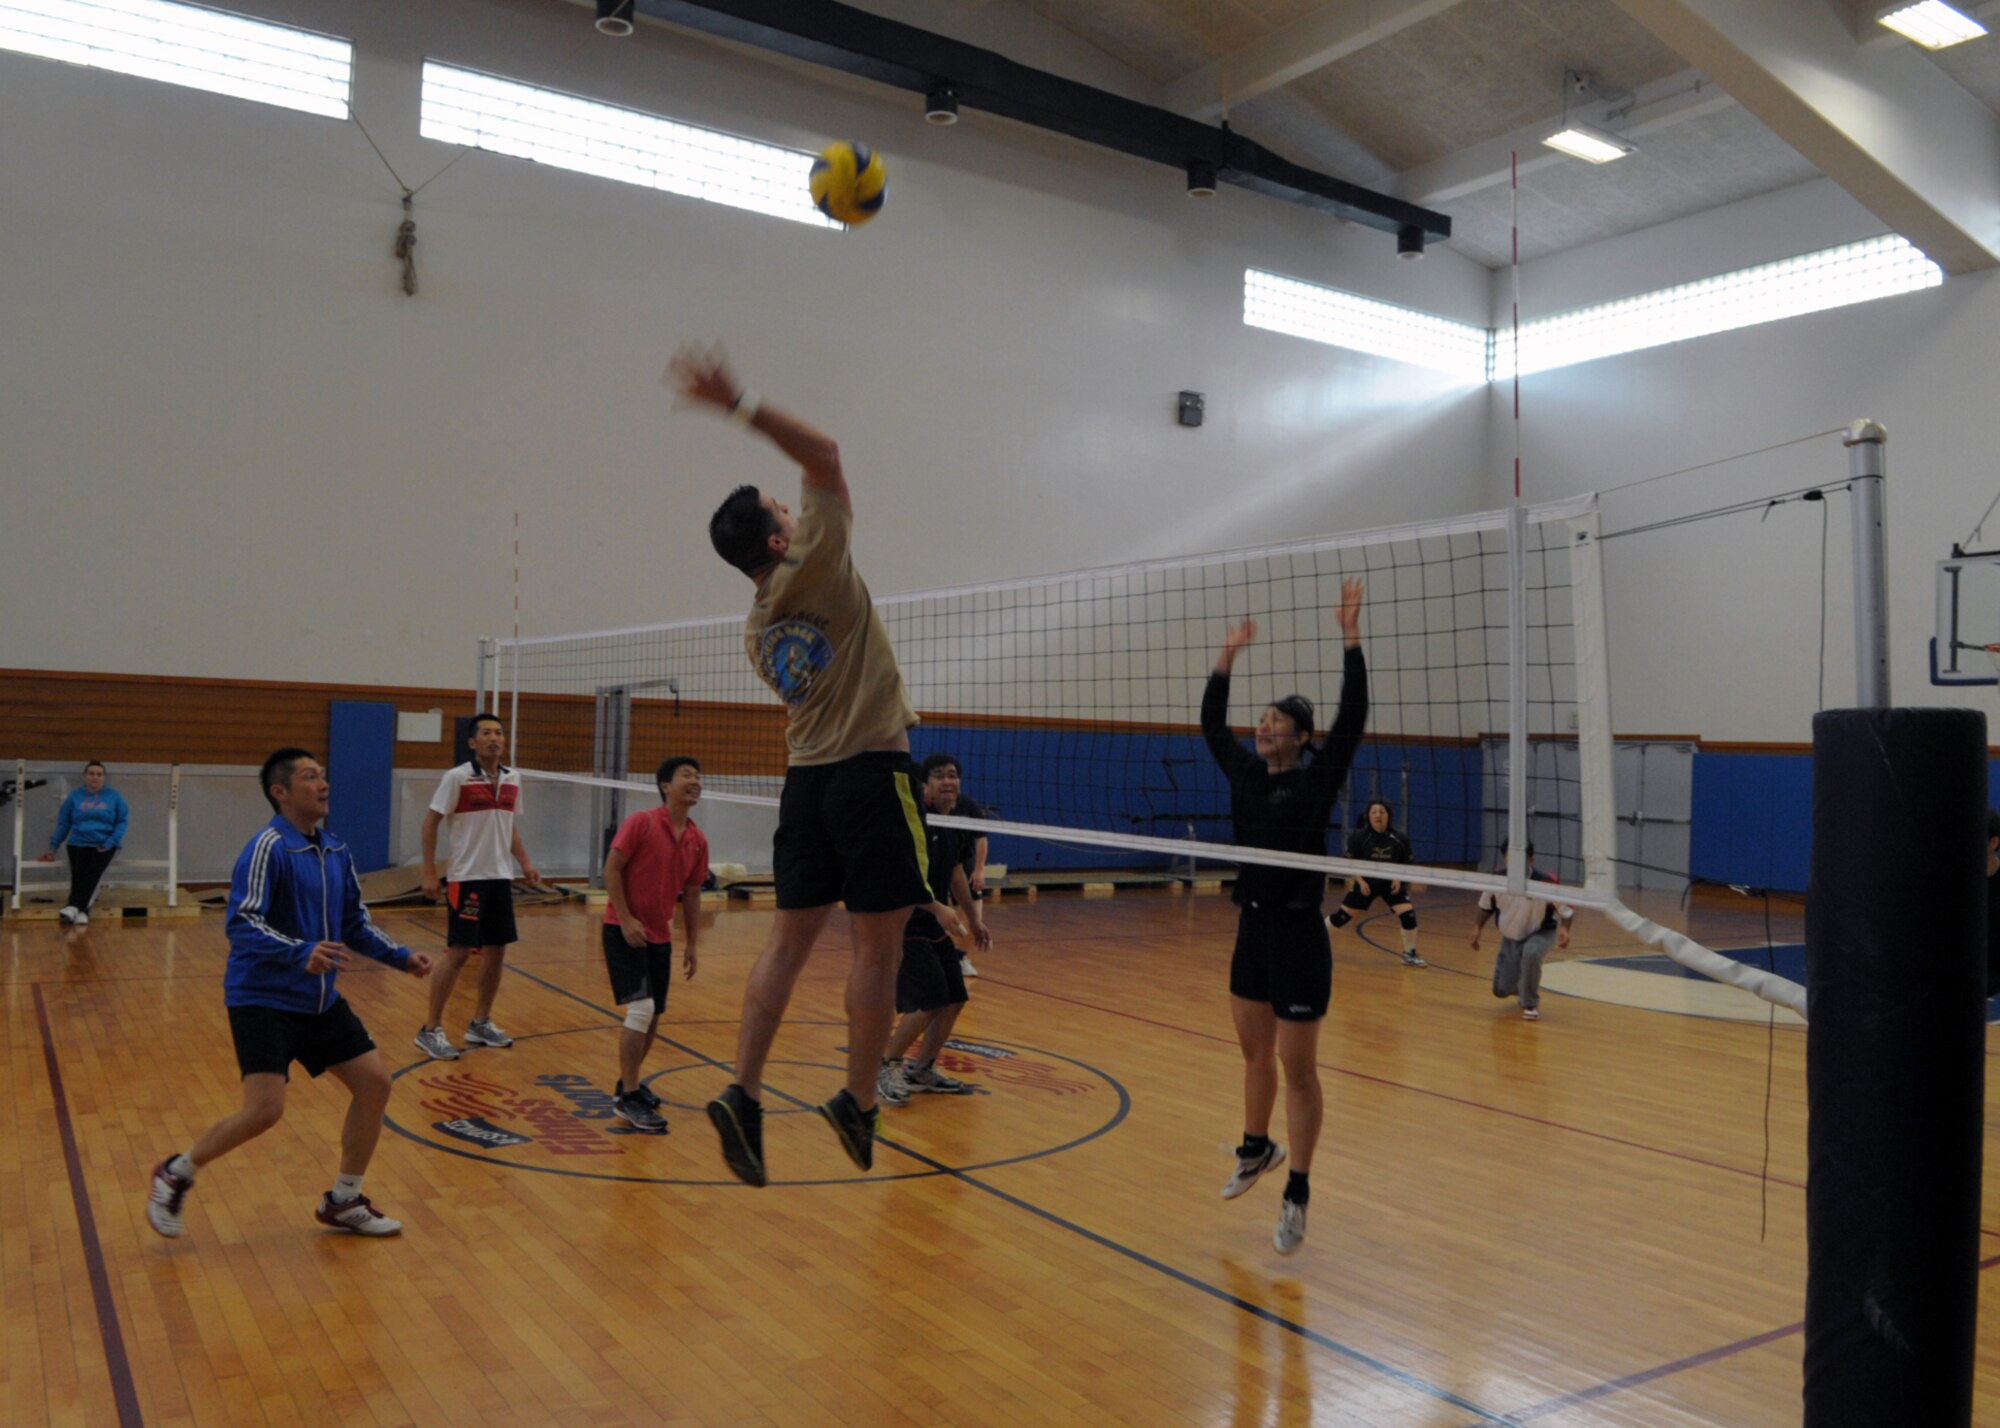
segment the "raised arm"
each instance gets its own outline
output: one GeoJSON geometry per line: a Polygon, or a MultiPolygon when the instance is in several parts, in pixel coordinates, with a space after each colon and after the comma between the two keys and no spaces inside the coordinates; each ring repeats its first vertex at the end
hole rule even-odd
{"type": "Polygon", "coordinates": [[[1366,585],[1359,576],[1343,580],[1342,599],[1337,615],[1344,637],[1344,667],[1340,702],[1334,722],[1312,767],[1319,777],[1329,780],[1336,788],[1345,779],[1365,730],[1369,704],[1366,664],[1360,646],[1360,617],[1366,585]]]}
{"type": "Polygon", "coordinates": [[[1254,641],[1257,631],[1254,620],[1247,619],[1229,632],[1219,653],[1204,692],[1201,710],[1202,733],[1211,753],[1232,783],[1255,762],[1254,756],[1244,749],[1227,723],[1228,694],[1234,662],[1241,649],[1254,641]]]}
{"type": "Polygon", "coordinates": [[[746,389],[736,377],[720,344],[704,347],[693,345],[683,347],[670,362],[666,378],[686,402],[715,409],[738,423],[760,431],[802,468],[804,484],[851,504],[837,445],[831,437],[793,415],[765,401],[756,393],[746,389]]]}

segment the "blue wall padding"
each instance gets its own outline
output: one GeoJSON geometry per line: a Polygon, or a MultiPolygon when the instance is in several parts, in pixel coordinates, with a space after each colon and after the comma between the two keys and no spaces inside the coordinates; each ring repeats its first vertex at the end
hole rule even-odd
{"type": "Polygon", "coordinates": [[[1697,879],[1800,892],[1807,888],[1811,855],[1812,759],[1809,754],[1783,755],[1718,754],[1697,753],[1693,760],[1689,871],[1697,879]]]}
{"type": "Polygon", "coordinates": [[[396,709],[392,703],[331,700],[327,765],[330,787],[328,827],[349,845],[357,872],[369,872],[389,866],[396,709]]]}
{"type": "MultiPolygon", "coordinates": [[[[1191,818],[1203,841],[1228,842],[1230,833],[1227,784],[1200,737],[1194,733],[1098,732],[1010,727],[956,728],[930,720],[911,733],[914,759],[945,751],[960,761],[966,793],[1005,820],[1183,840],[1191,818]],[[1090,765],[1096,775],[1089,786],[1062,778],[1061,769],[1090,765]],[[1120,776],[1108,780],[1100,777],[1107,766],[1120,776]]],[[[1372,772],[1413,844],[1417,862],[1475,862],[1480,855],[1480,753],[1477,747],[1409,745],[1369,740],[1362,746],[1346,786],[1355,817],[1359,818],[1372,772]],[[1403,809],[1399,795],[1405,760],[1410,770],[1410,808],[1403,809]]],[[[1016,869],[1165,868],[1173,861],[1165,856],[997,835],[990,840],[989,859],[1016,869]]],[[[1329,833],[1328,852],[1339,854],[1344,834],[1337,828],[1329,833]]]]}

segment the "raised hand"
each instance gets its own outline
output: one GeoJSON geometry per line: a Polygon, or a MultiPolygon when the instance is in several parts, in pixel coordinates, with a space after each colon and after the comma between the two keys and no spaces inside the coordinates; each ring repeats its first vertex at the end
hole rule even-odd
{"type": "Polygon", "coordinates": [[[682,347],[669,362],[664,381],[677,390],[682,400],[694,404],[711,406],[725,412],[733,410],[743,394],[743,387],[731,369],[725,352],[719,343],[709,345],[691,344],[682,347]]]}
{"type": "Polygon", "coordinates": [[[1347,643],[1351,645],[1359,641],[1360,619],[1365,591],[1365,580],[1357,575],[1343,580],[1340,606],[1336,614],[1347,643]]]}

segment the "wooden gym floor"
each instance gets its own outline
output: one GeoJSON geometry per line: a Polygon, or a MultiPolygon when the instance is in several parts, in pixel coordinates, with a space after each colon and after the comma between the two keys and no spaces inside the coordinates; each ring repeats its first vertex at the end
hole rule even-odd
{"type": "MultiPolygon", "coordinates": [[[[150,1166],[237,1104],[236,1077],[219,986],[226,948],[217,918],[189,924],[6,925],[0,1101],[0,1423],[38,1424],[1252,1425],[1769,1425],[1798,1421],[1804,1270],[1803,1036],[1551,995],[1538,1025],[1491,998],[1458,894],[1424,901],[1427,971],[1399,967],[1389,921],[1336,937],[1336,1001],[1321,1042],[1327,1108],[1306,1246],[1289,1260],[1271,1250],[1279,1176],[1232,1203],[1218,1198],[1240,1124],[1240,1067],[1223,992],[1233,913],[1224,896],[1156,892],[1003,902],[948,1064],[984,1092],[889,1110],[873,1176],[856,1176],[808,1105],[838,1084],[844,926],[805,976],[771,1066],[768,1190],[729,1181],[699,1105],[726,1082],[741,987],[771,914],[741,906],[719,912],[703,938],[701,974],[676,988],[649,1071],[673,1124],[666,1139],[625,1135],[606,1112],[616,1044],[593,916],[579,906],[529,910],[495,1014],[518,1045],[425,1064],[412,1047],[424,986],[368,965],[342,982],[401,1077],[367,1191],[407,1227],[400,1239],[366,1242],[320,1230],[309,1211],[332,1177],[344,1094],[299,1075],[282,1125],[201,1175],[181,1241],[156,1238],[141,1208],[150,1166]],[[1774,1057],[1769,1184],[1760,1187],[1767,1052],[1774,1057]]],[[[1717,940],[1761,938],[1762,912],[1696,904],[1693,931],[1717,940]]],[[[1980,1335],[1977,1421],[2000,1421],[2000,1330],[1980,1335]]],[[[440,945],[439,913],[388,910],[378,921],[413,947],[440,945]]],[[[1584,913],[1571,956],[1631,950],[1614,929],[1584,913]]],[[[2000,1264],[2000,1214],[1988,1188],[1986,1244],[2000,1264]]],[[[469,1012],[468,975],[448,1023],[456,1038],[469,1012]]],[[[1797,910],[1780,911],[1777,937],[1797,940],[1797,910]]],[[[1988,1272],[1981,1321],[1996,1322],[1988,1272]]]]}

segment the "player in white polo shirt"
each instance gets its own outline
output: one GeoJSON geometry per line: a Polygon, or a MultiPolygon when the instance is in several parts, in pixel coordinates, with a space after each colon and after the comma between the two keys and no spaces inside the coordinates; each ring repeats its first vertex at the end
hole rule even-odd
{"type": "Polygon", "coordinates": [[[511,892],[516,862],[529,885],[540,886],[542,877],[529,857],[515,823],[522,791],[518,774],[500,761],[506,746],[506,726],[494,715],[481,713],[473,719],[468,742],[474,757],[444,775],[422,825],[423,891],[433,901],[441,892],[436,855],[438,829],[450,819],[449,861],[443,890],[450,910],[446,948],[432,981],[428,1020],[415,1039],[418,1048],[434,1059],[455,1059],[460,1055],[442,1028],[444,1009],[466,958],[476,949],[482,954],[474,1013],[464,1038],[469,1045],[507,1048],[513,1040],[491,1022],[491,1012],[503,969],[504,949],[518,939],[511,892]]]}

